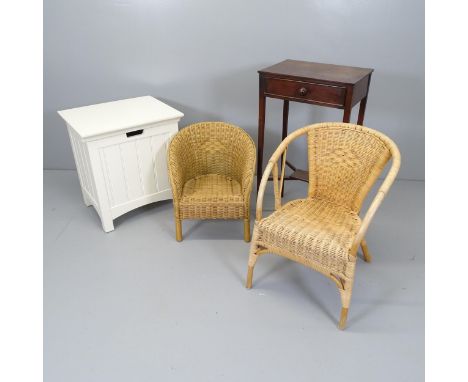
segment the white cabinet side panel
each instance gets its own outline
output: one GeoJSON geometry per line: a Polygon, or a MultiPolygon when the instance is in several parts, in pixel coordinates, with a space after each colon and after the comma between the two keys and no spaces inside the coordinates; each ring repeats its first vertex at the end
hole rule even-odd
{"type": "Polygon", "coordinates": [[[80,150],[82,153],[83,159],[84,161],[85,171],[87,175],[88,181],[88,187],[89,187],[88,191],[94,200],[97,200],[97,194],[94,174],[93,173],[92,171],[90,158],[89,151],[88,147],[86,143],[82,141],[79,141],[80,150]]]}
{"type": "Polygon", "coordinates": [[[84,160],[82,151],[82,147],[80,146],[79,139],[71,129],[69,129],[69,134],[73,152],[75,159],[75,164],[76,164],[79,177],[82,188],[86,190],[90,194],[90,174],[88,174],[84,160]]]}

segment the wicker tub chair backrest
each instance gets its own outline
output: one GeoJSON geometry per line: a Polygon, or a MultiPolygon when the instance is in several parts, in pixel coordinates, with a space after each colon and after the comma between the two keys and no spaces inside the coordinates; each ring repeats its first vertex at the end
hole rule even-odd
{"type": "Polygon", "coordinates": [[[190,125],[180,130],[171,143],[172,146],[177,149],[180,158],[186,162],[184,167],[190,172],[187,176],[189,179],[197,176],[209,174],[218,174],[233,177],[239,181],[245,171],[242,166],[247,156],[255,158],[255,145],[251,137],[242,129],[234,125],[222,122],[202,122],[190,125]]]}
{"type": "Polygon", "coordinates": [[[393,142],[386,136],[376,131],[358,125],[335,123],[311,125],[308,132],[309,196],[324,199],[359,212],[366,196],[391,157],[395,155],[399,156],[398,150],[393,142]]]}

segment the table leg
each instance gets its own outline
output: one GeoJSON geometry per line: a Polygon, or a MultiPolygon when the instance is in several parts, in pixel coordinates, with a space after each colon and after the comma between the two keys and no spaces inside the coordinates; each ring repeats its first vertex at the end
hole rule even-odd
{"type": "Polygon", "coordinates": [[[360,103],[359,111],[357,124],[359,125],[363,125],[367,101],[367,96],[363,98],[360,103]]]}
{"type": "Polygon", "coordinates": [[[366,109],[368,95],[371,81],[371,74],[369,74],[367,85],[367,89],[365,97],[361,100],[359,110],[357,125],[363,125],[364,118],[366,109]]]}
{"type": "Polygon", "coordinates": [[[352,109],[346,108],[345,107],[343,117],[343,121],[344,123],[348,123],[350,122],[351,110],[352,109]]]}
{"type": "Polygon", "coordinates": [[[265,106],[266,98],[263,92],[262,83],[260,83],[259,107],[258,128],[258,141],[257,164],[257,191],[258,191],[260,184],[263,172],[263,158],[264,140],[265,118],[265,106]]]}
{"type": "Polygon", "coordinates": [[[348,88],[346,94],[344,109],[343,120],[344,123],[348,123],[350,122],[352,107],[352,97],[353,93],[352,88],[348,88]]]}
{"type": "MultiPolygon", "coordinates": [[[[283,105],[283,110],[282,131],[282,140],[283,140],[287,137],[288,129],[288,125],[289,105],[289,100],[284,100],[283,105]]],[[[282,193],[281,192],[281,197],[285,196],[284,195],[285,184],[283,184],[282,193]]],[[[283,163],[284,157],[283,159],[284,153],[281,158],[281,163],[283,163]]],[[[281,172],[282,171],[282,167],[280,167],[281,172]]]]}

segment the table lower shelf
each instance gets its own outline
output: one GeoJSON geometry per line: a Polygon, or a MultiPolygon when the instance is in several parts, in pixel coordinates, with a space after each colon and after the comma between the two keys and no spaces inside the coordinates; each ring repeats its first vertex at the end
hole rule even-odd
{"type": "Polygon", "coordinates": [[[289,174],[288,180],[299,180],[307,182],[309,181],[309,172],[305,170],[297,169],[290,175],[289,174]]]}
{"type": "MultiPolygon", "coordinates": [[[[306,170],[302,170],[297,168],[293,165],[290,162],[286,161],[286,165],[291,169],[294,171],[289,175],[284,177],[284,180],[298,180],[306,182],[310,181],[309,180],[309,172],[306,170]]],[[[270,177],[269,177],[268,181],[270,181],[274,178],[270,177]]]]}

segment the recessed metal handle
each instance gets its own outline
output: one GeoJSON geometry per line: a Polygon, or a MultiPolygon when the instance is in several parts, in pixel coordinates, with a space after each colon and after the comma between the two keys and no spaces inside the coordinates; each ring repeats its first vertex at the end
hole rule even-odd
{"type": "Polygon", "coordinates": [[[137,130],[129,132],[126,133],[126,136],[129,137],[142,134],[143,133],[143,129],[138,129],[140,130],[137,130]]]}

